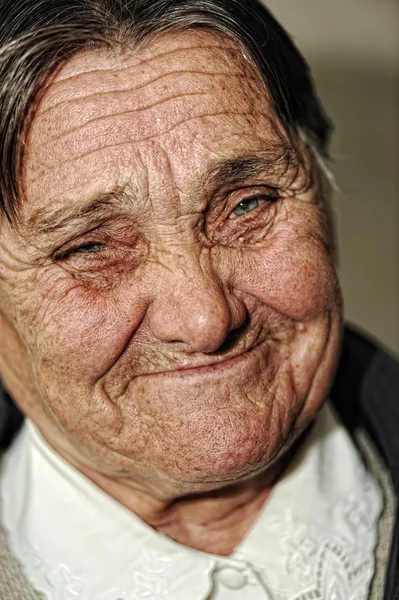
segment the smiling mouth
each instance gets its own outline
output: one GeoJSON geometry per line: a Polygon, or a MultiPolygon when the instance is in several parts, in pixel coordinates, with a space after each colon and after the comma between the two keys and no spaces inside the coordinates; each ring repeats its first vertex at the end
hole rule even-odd
{"type": "Polygon", "coordinates": [[[213,360],[209,360],[209,356],[207,362],[203,361],[196,364],[190,363],[185,365],[183,364],[178,365],[173,368],[155,373],[149,374],[164,377],[183,377],[206,375],[220,373],[223,371],[228,370],[241,363],[243,363],[252,358],[255,353],[258,353],[260,346],[265,345],[265,340],[259,340],[240,352],[236,351],[235,353],[231,352],[224,356],[215,357],[213,360]]]}
{"type": "Polygon", "coordinates": [[[257,345],[244,352],[233,357],[229,358],[216,362],[198,366],[194,367],[193,366],[181,367],[171,371],[163,373],[166,375],[180,374],[184,375],[188,375],[192,373],[198,374],[210,372],[215,371],[220,371],[231,367],[240,362],[247,360],[253,352],[257,345]]]}

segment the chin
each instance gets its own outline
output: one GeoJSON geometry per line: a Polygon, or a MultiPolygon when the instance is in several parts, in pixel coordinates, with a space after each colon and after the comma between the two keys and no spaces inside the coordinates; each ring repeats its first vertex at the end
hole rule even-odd
{"type": "Polygon", "coordinates": [[[293,422],[282,429],[273,419],[273,415],[268,415],[266,410],[255,407],[251,410],[236,413],[224,414],[222,419],[215,414],[211,419],[205,417],[195,428],[191,428],[180,434],[181,439],[175,439],[174,445],[157,457],[157,469],[176,481],[189,483],[195,486],[205,486],[209,485],[209,489],[230,484],[258,475],[274,465],[290,446],[297,435],[293,422]]]}

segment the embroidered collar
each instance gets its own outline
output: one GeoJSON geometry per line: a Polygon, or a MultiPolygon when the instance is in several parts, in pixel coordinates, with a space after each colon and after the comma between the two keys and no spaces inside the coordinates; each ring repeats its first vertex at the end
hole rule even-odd
{"type": "Polygon", "coordinates": [[[366,600],[373,571],[377,521],[382,507],[381,493],[373,477],[365,471],[355,446],[329,406],[325,406],[317,418],[315,426],[283,477],[274,488],[252,528],[229,558],[210,555],[187,548],[158,533],[105,493],[52,450],[30,422],[26,423],[7,454],[0,482],[2,520],[9,533],[10,545],[33,586],[52,600],[207,600],[211,595],[214,600],[308,600],[315,598],[346,600],[366,600]]]}

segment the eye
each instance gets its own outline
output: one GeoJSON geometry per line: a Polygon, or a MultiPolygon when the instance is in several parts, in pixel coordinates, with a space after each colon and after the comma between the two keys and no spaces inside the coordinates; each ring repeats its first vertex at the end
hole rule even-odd
{"type": "Polygon", "coordinates": [[[229,217],[231,219],[242,216],[253,211],[259,207],[262,202],[266,202],[271,199],[264,196],[258,195],[260,196],[254,196],[246,199],[240,202],[234,209],[231,213],[229,217]]]}
{"type": "Polygon", "coordinates": [[[75,248],[71,249],[71,253],[93,253],[100,252],[103,248],[103,244],[94,242],[89,242],[87,243],[82,245],[75,248]]]}
{"type": "Polygon", "coordinates": [[[59,251],[53,255],[56,260],[63,260],[67,259],[73,255],[78,254],[88,254],[99,253],[104,248],[104,244],[96,242],[88,242],[78,246],[70,248],[66,250],[59,251]]]}

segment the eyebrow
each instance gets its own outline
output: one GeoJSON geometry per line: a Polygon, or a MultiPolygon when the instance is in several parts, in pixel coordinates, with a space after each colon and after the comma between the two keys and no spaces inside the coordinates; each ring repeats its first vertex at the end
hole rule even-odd
{"type": "Polygon", "coordinates": [[[294,166],[298,166],[298,160],[291,148],[287,146],[276,151],[267,152],[260,155],[250,155],[238,158],[219,160],[209,169],[205,177],[205,184],[209,187],[213,188],[221,185],[225,186],[243,183],[252,178],[262,175],[264,176],[279,173],[284,173],[294,166]]]}
{"type": "MultiPolygon", "coordinates": [[[[89,198],[78,207],[74,206],[68,208],[68,202],[63,203],[63,207],[52,211],[41,209],[37,210],[29,218],[26,225],[36,235],[50,234],[70,227],[75,223],[79,223],[89,219],[98,224],[103,220],[111,217],[116,210],[131,207],[134,196],[130,185],[116,187],[110,191],[98,194],[94,197],[89,198]]],[[[246,182],[252,178],[286,171],[291,167],[299,163],[291,148],[287,146],[274,151],[270,151],[254,155],[249,155],[228,159],[218,159],[211,164],[201,181],[201,189],[213,190],[225,186],[239,185],[246,182]]]]}
{"type": "Polygon", "coordinates": [[[117,186],[109,192],[104,192],[89,198],[77,208],[76,206],[69,207],[66,201],[61,208],[51,211],[40,209],[34,212],[27,221],[27,227],[37,234],[49,234],[71,226],[75,222],[79,222],[84,221],[91,217],[94,221],[98,222],[109,217],[116,208],[123,208],[129,196],[128,186],[117,186]]]}

